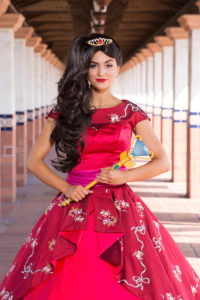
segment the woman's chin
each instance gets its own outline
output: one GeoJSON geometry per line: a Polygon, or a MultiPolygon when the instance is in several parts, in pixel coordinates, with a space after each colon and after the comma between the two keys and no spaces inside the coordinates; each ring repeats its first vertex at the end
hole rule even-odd
{"type": "Polygon", "coordinates": [[[96,85],[91,87],[93,88],[93,89],[100,92],[103,91],[108,90],[110,87],[110,85],[103,85],[105,86],[101,85],[96,85]]]}

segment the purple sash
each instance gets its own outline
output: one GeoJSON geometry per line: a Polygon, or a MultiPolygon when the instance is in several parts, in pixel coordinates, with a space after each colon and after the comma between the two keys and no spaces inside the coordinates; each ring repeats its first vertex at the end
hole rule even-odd
{"type": "MultiPolygon", "coordinates": [[[[94,170],[87,170],[73,171],[73,170],[68,173],[68,178],[67,176],[66,180],[69,184],[76,185],[80,185],[85,186],[95,179],[97,175],[98,174],[100,173],[100,169],[96,169],[94,170]]],[[[98,182],[95,186],[122,186],[120,185],[112,185],[98,182]]],[[[122,170],[125,170],[126,168],[127,167],[123,166],[118,169],[122,170]]]]}

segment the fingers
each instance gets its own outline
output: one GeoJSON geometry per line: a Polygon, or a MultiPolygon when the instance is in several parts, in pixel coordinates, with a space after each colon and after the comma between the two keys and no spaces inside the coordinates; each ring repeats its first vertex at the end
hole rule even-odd
{"type": "Polygon", "coordinates": [[[83,199],[83,197],[84,199],[86,195],[93,193],[93,191],[88,190],[82,186],[80,185],[76,186],[74,186],[74,189],[70,196],[70,199],[76,202],[77,202],[83,199]]]}

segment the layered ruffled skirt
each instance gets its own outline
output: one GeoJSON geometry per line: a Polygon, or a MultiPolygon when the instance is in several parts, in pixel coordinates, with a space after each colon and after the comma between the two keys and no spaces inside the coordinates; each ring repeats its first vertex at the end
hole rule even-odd
{"type": "MultiPolygon", "coordinates": [[[[200,300],[200,280],[195,272],[167,230],[132,189],[126,184],[116,186],[99,184],[92,188],[94,193],[88,195],[81,201],[62,207],[63,196],[60,192],[50,204],[27,237],[0,286],[0,300],[14,300],[23,299],[27,300],[80,299],[91,299],[98,300],[102,299],[163,300],[200,300]]],[[[84,185],[94,179],[97,173],[96,171],[81,172],[73,171],[70,183],[79,184],[84,177],[84,185]]]]}

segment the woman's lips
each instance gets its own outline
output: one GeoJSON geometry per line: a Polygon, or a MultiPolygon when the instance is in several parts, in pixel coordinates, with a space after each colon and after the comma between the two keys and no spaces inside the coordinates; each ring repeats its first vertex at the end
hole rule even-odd
{"type": "Polygon", "coordinates": [[[96,79],[96,81],[101,82],[105,82],[107,80],[105,79],[96,79]]]}

